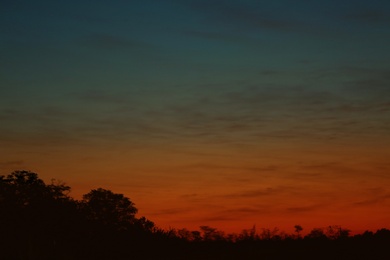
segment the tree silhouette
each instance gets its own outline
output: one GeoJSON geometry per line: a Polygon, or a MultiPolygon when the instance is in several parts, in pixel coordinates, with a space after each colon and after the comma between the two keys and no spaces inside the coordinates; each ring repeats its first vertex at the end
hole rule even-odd
{"type": "Polygon", "coordinates": [[[222,240],[224,239],[224,232],[220,231],[215,228],[208,226],[200,226],[201,231],[203,235],[203,239],[207,241],[211,241],[222,240]]]}
{"type": "Polygon", "coordinates": [[[327,238],[325,234],[323,229],[321,228],[315,228],[311,230],[309,234],[307,234],[305,238],[310,239],[325,239],[327,238]]]}
{"type": "Polygon", "coordinates": [[[0,177],[0,221],[3,225],[1,235],[7,238],[4,244],[9,252],[24,259],[32,258],[32,255],[40,255],[49,254],[54,248],[58,241],[71,236],[69,233],[73,225],[77,210],[76,205],[72,199],[68,197],[69,187],[63,184],[57,184],[53,182],[48,185],[33,172],[27,171],[16,171],[8,175],[0,177]]]}
{"type": "Polygon", "coordinates": [[[149,232],[150,233],[155,231],[156,229],[154,222],[151,221],[144,217],[142,217],[140,218],[135,220],[134,224],[135,224],[137,228],[143,231],[149,232]]]}
{"type": "Polygon", "coordinates": [[[27,220],[33,220],[34,217],[41,218],[49,213],[58,214],[52,209],[62,207],[64,203],[71,202],[71,198],[67,195],[70,190],[70,187],[63,184],[55,184],[53,181],[51,185],[46,185],[43,180],[40,179],[37,174],[29,171],[16,171],[7,176],[0,176],[0,199],[3,216],[8,215],[16,219],[23,216],[28,216],[27,220]],[[43,211],[47,214],[42,214],[43,211]]]}
{"type": "Polygon", "coordinates": [[[301,238],[301,234],[300,233],[303,229],[301,225],[296,225],[294,226],[295,230],[296,235],[297,233],[297,238],[301,238]]]}
{"type": "MultiPolygon", "coordinates": [[[[135,219],[135,215],[138,211],[133,202],[122,194],[113,193],[112,191],[101,188],[93,190],[87,194],[84,194],[82,204],[84,209],[89,219],[108,226],[114,226],[119,229],[127,229],[129,225],[134,223],[135,219]]],[[[149,223],[147,225],[151,226],[149,223]]]]}
{"type": "Polygon", "coordinates": [[[256,225],[252,225],[254,226],[250,229],[246,229],[242,230],[242,231],[238,237],[241,240],[255,240],[256,238],[256,225]]]}
{"type": "Polygon", "coordinates": [[[328,226],[326,230],[326,236],[330,239],[341,239],[345,238],[349,236],[350,230],[341,228],[341,226],[336,225],[330,226],[328,226]]]}
{"type": "Polygon", "coordinates": [[[1,192],[0,196],[4,201],[12,202],[15,206],[23,208],[36,205],[37,204],[51,200],[66,200],[70,198],[66,195],[70,191],[70,187],[63,184],[55,184],[53,181],[51,185],[46,185],[43,180],[40,179],[37,174],[29,171],[16,171],[11,174],[7,176],[1,176],[1,192]]]}

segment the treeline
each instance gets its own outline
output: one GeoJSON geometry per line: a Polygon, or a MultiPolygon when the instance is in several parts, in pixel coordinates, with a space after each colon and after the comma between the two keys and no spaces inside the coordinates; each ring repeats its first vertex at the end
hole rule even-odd
{"type": "Polygon", "coordinates": [[[164,230],[156,227],[154,223],[144,217],[136,217],[137,209],[132,201],[124,196],[102,188],[92,190],[79,201],[69,197],[70,187],[62,183],[53,181],[48,185],[35,173],[27,171],[16,171],[6,176],[0,176],[0,259],[287,259],[390,259],[389,247],[390,243],[390,230],[382,229],[375,232],[367,231],[362,234],[351,236],[349,230],[336,226],[329,226],[325,228],[315,228],[303,236],[301,225],[296,225],[294,234],[288,234],[277,229],[262,229],[258,230],[254,227],[243,231],[239,234],[227,234],[210,226],[201,226],[199,230],[176,229],[164,230]]]}

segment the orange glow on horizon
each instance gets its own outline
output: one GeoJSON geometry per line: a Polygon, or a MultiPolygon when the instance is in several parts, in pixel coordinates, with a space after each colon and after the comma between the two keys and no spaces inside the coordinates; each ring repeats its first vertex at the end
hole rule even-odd
{"type": "MultiPolygon", "coordinates": [[[[38,148],[39,152],[25,150],[26,161],[18,167],[36,172],[48,183],[53,178],[64,182],[72,188],[71,196],[78,200],[92,189],[101,187],[123,194],[131,199],[139,210],[138,216],[144,216],[153,221],[161,228],[178,228],[197,229],[202,225],[212,226],[226,232],[239,232],[255,225],[259,229],[276,227],[287,232],[292,232],[296,224],[302,225],[305,233],[315,227],[325,227],[331,225],[339,225],[358,233],[363,231],[389,227],[390,209],[387,174],[390,169],[387,159],[390,153],[385,146],[344,146],[325,144],[320,149],[310,143],[302,143],[298,146],[280,143],[267,146],[264,150],[259,148],[245,147],[245,154],[240,147],[225,149],[214,145],[208,146],[181,147],[175,144],[161,147],[155,146],[129,150],[126,146],[118,146],[110,151],[98,146],[73,153],[73,148],[69,147],[68,152],[59,154],[47,151],[44,147],[38,148]]],[[[3,167],[2,173],[7,174],[16,169],[11,165],[7,169],[3,167]]]]}

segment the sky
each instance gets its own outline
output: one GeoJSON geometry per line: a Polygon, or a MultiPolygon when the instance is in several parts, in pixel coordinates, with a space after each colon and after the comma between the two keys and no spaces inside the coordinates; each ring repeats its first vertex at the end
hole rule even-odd
{"type": "Polygon", "coordinates": [[[71,196],[78,198],[92,189],[103,187],[129,197],[142,214],[161,227],[197,229],[200,225],[208,225],[229,232],[238,232],[252,226],[292,231],[294,225],[299,224],[307,231],[315,227],[339,225],[355,232],[390,227],[390,4],[388,0],[317,0],[234,1],[202,0],[85,1],[3,0],[0,4],[0,175],[21,169],[34,171],[48,183],[53,178],[72,186],[71,196]]]}

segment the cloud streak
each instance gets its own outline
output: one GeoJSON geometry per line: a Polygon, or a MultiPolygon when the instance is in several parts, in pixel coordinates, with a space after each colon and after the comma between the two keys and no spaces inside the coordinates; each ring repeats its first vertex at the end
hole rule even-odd
{"type": "Polygon", "coordinates": [[[360,23],[369,24],[390,24],[390,13],[382,10],[372,9],[367,9],[365,10],[358,11],[352,12],[350,13],[345,16],[345,19],[355,21],[360,23]]]}
{"type": "Polygon", "coordinates": [[[237,26],[240,28],[265,29],[281,31],[288,31],[294,28],[301,27],[303,26],[297,22],[285,20],[278,17],[276,18],[266,11],[258,8],[254,8],[248,5],[242,3],[238,4],[227,3],[226,1],[194,1],[191,5],[192,8],[206,15],[214,23],[223,23],[234,28],[237,26]]]}
{"type": "Polygon", "coordinates": [[[21,160],[17,160],[13,161],[4,161],[0,162],[0,169],[3,170],[8,170],[10,169],[15,170],[20,169],[24,166],[25,162],[21,160]]]}

